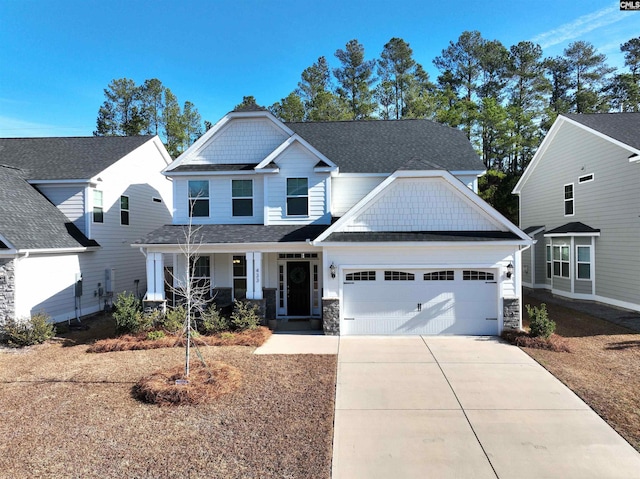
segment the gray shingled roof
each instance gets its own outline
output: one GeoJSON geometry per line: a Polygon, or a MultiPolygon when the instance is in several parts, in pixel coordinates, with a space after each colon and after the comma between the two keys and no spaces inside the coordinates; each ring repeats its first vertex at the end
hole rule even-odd
{"type": "Polygon", "coordinates": [[[634,148],[640,149],[640,113],[602,113],[600,114],[564,114],[563,116],[580,123],[588,127],[626,144],[634,148]]]}
{"type": "Polygon", "coordinates": [[[544,228],[543,224],[542,226],[532,226],[528,227],[523,230],[527,235],[529,235],[533,232],[539,230],[544,229],[544,228]]]}
{"type": "MultiPolygon", "coordinates": [[[[198,244],[261,243],[275,243],[304,242],[308,239],[313,240],[327,229],[330,225],[256,225],[210,224],[193,226],[193,243],[198,244]]],[[[155,230],[136,242],[136,244],[162,244],[173,245],[185,243],[185,231],[188,226],[180,225],[165,225],[155,230]]]]}
{"type": "Polygon", "coordinates": [[[571,222],[553,229],[546,232],[545,235],[558,234],[584,233],[596,233],[600,232],[600,229],[596,229],[589,226],[583,223],[579,222],[571,222]]]}
{"type": "Polygon", "coordinates": [[[48,138],[0,138],[0,164],[8,165],[22,169],[25,178],[31,180],[88,179],[93,177],[123,157],[151,139],[153,136],[138,136],[134,137],[70,137],[48,138]]]}
{"type": "Polygon", "coordinates": [[[400,168],[416,168],[441,169],[452,171],[482,171],[486,168],[462,131],[427,120],[414,119],[410,120],[385,120],[285,123],[285,124],[340,167],[342,173],[391,173],[400,168]]]}
{"type": "Polygon", "coordinates": [[[259,163],[244,163],[242,164],[191,164],[179,165],[171,170],[168,171],[173,172],[196,172],[219,171],[253,171],[258,164],[259,163]]]}
{"type": "Polygon", "coordinates": [[[17,249],[75,248],[89,246],[99,246],[96,242],[88,239],[68,220],[64,214],[60,211],[32,186],[28,184],[17,169],[0,166],[0,234],[17,249]]]}
{"type": "Polygon", "coordinates": [[[330,234],[325,241],[330,242],[432,242],[447,241],[445,242],[474,241],[480,242],[489,241],[497,241],[520,240],[521,238],[514,233],[510,232],[492,231],[421,231],[419,232],[338,232],[330,234]]]}

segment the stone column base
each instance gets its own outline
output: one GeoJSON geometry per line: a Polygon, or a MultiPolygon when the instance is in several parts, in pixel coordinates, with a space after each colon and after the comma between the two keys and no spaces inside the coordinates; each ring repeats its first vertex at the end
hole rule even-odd
{"type": "Polygon", "coordinates": [[[338,298],[322,298],[322,316],[323,330],[326,335],[340,335],[340,324],[339,320],[340,316],[340,304],[338,298]]]}
{"type": "Polygon", "coordinates": [[[503,330],[514,330],[518,331],[522,329],[521,327],[520,312],[520,298],[503,298],[503,330]]]}

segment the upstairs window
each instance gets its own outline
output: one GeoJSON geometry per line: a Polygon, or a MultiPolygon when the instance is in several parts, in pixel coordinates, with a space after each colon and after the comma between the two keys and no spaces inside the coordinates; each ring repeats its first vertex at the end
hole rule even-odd
{"type": "Polygon", "coordinates": [[[209,217],[209,181],[193,180],[188,182],[189,210],[189,216],[194,217],[209,217]]]}
{"type": "Polygon", "coordinates": [[[253,216],[253,180],[232,180],[232,214],[234,217],[253,216]]]}
{"type": "Polygon", "coordinates": [[[120,217],[121,225],[129,225],[129,217],[130,213],[129,208],[129,197],[124,195],[120,196],[120,217]]]}
{"type": "Polygon", "coordinates": [[[565,245],[557,246],[553,245],[553,275],[557,277],[570,278],[570,257],[569,246],[563,246],[565,245]]]}
{"type": "Polygon", "coordinates": [[[93,223],[104,223],[103,212],[103,192],[99,190],[93,190],[93,223]]]}
{"type": "Polygon", "coordinates": [[[287,216],[308,216],[308,178],[287,178],[287,216]]]}
{"type": "Polygon", "coordinates": [[[564,185],[564,216],[570,216],[574,215],[574,187],[573,183],[564,185]]]}

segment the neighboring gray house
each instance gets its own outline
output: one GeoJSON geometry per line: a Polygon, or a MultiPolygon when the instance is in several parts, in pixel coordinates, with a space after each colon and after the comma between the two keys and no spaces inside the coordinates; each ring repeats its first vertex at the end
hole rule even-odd
{"type": "Polygon", "coordinates": [[[96,312],[112,301],[113,295],[125,290],[142,294],[146,289],[144,256],[129,246],[132,241],[163,224],[171,221],[171,183],[159,173],[172,160],[157,137],[16,138],[0,139],[0,323],[11,317],[27,317],[43,310],[56,322],[96,312]]]}
{"type": "Polygon", "coordinates": [[[520,226],[538,243],[522,255],[522,270],[523,284],[528,287],[548,289],[555,294],[571,298],[593,300],[629,309],[640,310],[640,113],[610,113],[606,114],[567,114],[558,117],[513,192],[520,196],[520,226]]]}

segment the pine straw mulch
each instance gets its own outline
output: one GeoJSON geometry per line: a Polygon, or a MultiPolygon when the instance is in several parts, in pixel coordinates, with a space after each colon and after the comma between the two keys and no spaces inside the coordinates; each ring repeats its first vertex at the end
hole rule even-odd
{"type": "Polygon", "coordinates": [[[141,378],[156,371],[184,365],[184,350],[176,348],[94,354],[86,354],[86,339],[71,336],[30,348],[21,354],[0,352],[0,477],[14,478],[121,477],[161,478],[329,478],[331,471],[332,439],[337,356],[323,355],[254,355],[252,347],[201,347],[200,351],[208,365],[220,361],[239,370],[242,376],[238,389],[209,402],[195,406],[163,407],[143,403],[134,396],[133,387],[141,378]]]}
{"type": "Polygon", "coordinates": [[[557,334],[551,334],[550,338],[534,337],[530,336],[528,332],[522,331],[513,331],[509,330],[502,333],[502,338],[514,345],[522,347],[547,350],[557,352],[571,352],[567,340],[557,334]]]}
{"type": "MultiPolygon", "coordinates": [[[[142,350],[178,347],[184,347],[187,339],[181,334],[168,334],[162,338],[154,340],[147,340],[147,333],[141,333],[137,335],[124,335],[113,338],[107,338],[99,340],[89,346],[87,351],[93,353],[99,353],[119,351],[142,350]]],[[[205,335],[192,336],[193,343],[199,346],[249,346],[258,347],[265,343],[272,333],[268,328],[261,326],[258,328],[230,333],[223,333],[209,336],[205,335]]]]}
{"type": "MultiPolygon", "coordinates": [[[[558,305],[546,303],[550,318],[556,322],[556,332],[570,350],[571,354],[527,347],[521,348],[570,388],[604,419],[636,449],[640,452],[640,334],[628,329],[558,305]]],[[[541,302],[530,297],[525,297],[523,303],[538,306],[541,302]]]]}

